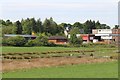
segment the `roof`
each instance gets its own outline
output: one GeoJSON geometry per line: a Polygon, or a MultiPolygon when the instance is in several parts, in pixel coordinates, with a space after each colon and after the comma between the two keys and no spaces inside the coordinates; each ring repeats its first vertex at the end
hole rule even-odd
{"type": "Polygon", "coordinates": [[[55,40],[58,39],[56,40],[61,39],[68,39],[66,37],[60,36],[53,36],[49,37],[49,40],[55,40]]]}
{"type": "Polygon", "coordinates": [[[95,34],[95,36],[110,36],[110,34],[95,34]]]}
{"type": "Polygon", "coordinates": [[[13,37],[17,36],[28,37],[35,37],[37,36],[31,35],[22,35],[10,34],[4,34],[5,37],[13,37]]]}

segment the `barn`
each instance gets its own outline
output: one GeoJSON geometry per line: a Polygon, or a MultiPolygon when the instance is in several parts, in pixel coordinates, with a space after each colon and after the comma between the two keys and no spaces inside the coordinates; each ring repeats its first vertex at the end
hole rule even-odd
{"type": "Polygon", "coordinates": [[[48,38],[48,42],[51,42],[55,44],[67,44],[68,41],[66,37],[60,36],[52,36],[48,38]]]}

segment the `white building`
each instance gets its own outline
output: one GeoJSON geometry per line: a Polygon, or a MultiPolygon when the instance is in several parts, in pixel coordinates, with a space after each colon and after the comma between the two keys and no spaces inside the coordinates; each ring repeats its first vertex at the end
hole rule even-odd
{"type": "MultiPolygon", "coordinates": [[[[110,42],[111,39],[112,41],[112,34],[111,36],[112,32],[112,29],[93,29],[92,32],[93,35],[94,33],[95,37],[100,37],[101,39],[101,40],[105,41],[110,42]]],[[[96,39],[94,39],[97,41],[100,41],[96,39]]]]}

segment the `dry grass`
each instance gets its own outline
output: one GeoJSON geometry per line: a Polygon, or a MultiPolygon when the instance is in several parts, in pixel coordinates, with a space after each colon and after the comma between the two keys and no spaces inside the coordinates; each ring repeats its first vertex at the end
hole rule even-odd
{"type": "Polygon", "coordinates": [[[22,69],[34,68],[37,67],[35,68],[40,67],[45,67],[56,66],[67,65],[71,65],[85,63],[96,63],[109,62],[114,60],[112,59],[107,59],[103,58],[99,59],[89,58],[69,58],[62,57],[58,58],[40,58],[36,59],[24,60],[5,60],[1,63],[4,63],[2,65],[3,69],[3,73],[5,71],[9,71],[13,70],[22,69]]]}

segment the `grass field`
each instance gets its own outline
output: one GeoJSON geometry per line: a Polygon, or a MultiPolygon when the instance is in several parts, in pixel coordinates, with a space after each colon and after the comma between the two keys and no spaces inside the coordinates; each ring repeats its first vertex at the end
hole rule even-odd
{"type": "Polygon", "coordinates": [[[63,47],[2,47],[2,51],[3,53],[12,52],[40,52],[53,51],[59,51],[72,50],[78,50],[85,49],[83,50],[89,49],[87,50],[92,49],[94,48],[81,48],[83,47],[79,48],[75,48],[63,47]]]}
{"type": "MultiPolygon", "coordinates": [[[[35,52],[41,52],[56,51],[63,51],[78,50],[93,50],[96,52],[91,52],[95,55],[102,56],[106,56],[117,55],[115,54],[117,50],[117,48],[111,48],[97,47],[2,47],[2,53],[5,53],[3,54],[8,53],[20,53],[35,52]]],[[[61,55],[66,55],[66,53],[65,53],[61,55]]],[[[89,52],[88,54],[90,54],[89,52]]]]}
{"type": "MultiPolygon", "coordinates": [[[[112,61],[114,62],[99,63],[83,64],[72,65],[56,66],[58,67],[53,66],[41,68],[40,67],[36,68],[27,69],[17,70],[12,71],[4,72],[3,77],[6,78],[117,78],[118,76],[118,66],[117,61],[112,61]]],[[[107,48],[101,46],[97,47],[2,47],[2,53],[7,54],[7,56],[42,56],[43,54],[25,54],[23,53],[32,52],[40,52],[57,51],[63,51],[80,50],[93,50],[96,52],[85,52],[86,55],[93,53],[95,57],[101,56],[100,58],[104,56],[117,56],[118,54],[116,53],[117,49],[117,48],[113,47],[115,48],[105,47],[107,48]],[[14,55],[10,55],[7,53],[14,53],[14,55]],[[22,55],[18,55],[17,53],[22,53],[22,55]]],[[[44,56],[56,56],[54,55],[68,56],[69,53],[61,53],[59,54],[53,53],[49,54],[44,54],[44,56]]],[[[71,53],[78,56],[82,53],[71,53]]],[[[11,59],[11,60],[20,62],[20,61],[15,59],[11,59]]],[[[39,57],[39,58],[43,59],[40,57],[39,57]]],[[[25,59],[20,59],[23,60],[25,59]]],[[[51,59],[50,57],[49,59],[51,59]]],[[[3,60],[4,62],[4,59],[3,60]]],[[[27,62],[27,59],[26,60],[27,62]]]]}
{"type": "Polygon", "coordinates": [[[55,67],[51,67],[39,68],[35,68],[29,69],[19,70],[12,72],[5,73],[3,74],[3,78],[117,78],[118,76],[118,67],[117,62],[109,62],[107,63],[100,63],[88,64],[72,65],[63,66],[55,67]]]}

